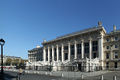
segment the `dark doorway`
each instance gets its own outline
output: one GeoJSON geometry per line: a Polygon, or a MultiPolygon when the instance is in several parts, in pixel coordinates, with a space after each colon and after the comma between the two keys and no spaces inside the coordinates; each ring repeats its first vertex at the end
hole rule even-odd
{"type": "Polygon", "coordinates": [[[114,68],[117,68],[117,62],[114,63],[114,68]]]}
{"type": "Polygon", "coordinates": [[[93,53],[93,59],[97,57],[97,54],[95,53],[93,53]]]}
{"type": "Polygon", "coordinates": [[[82,68],[81,64],[78,64],[78,70],[81,71],[82,69],[82,68]]]}

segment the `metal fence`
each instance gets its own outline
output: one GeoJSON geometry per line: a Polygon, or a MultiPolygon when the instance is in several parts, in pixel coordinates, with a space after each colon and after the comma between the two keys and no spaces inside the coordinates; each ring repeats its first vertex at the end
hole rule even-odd
{"type": "Polygon", "coordinates": [[[24,68],[28,70],[32,70],[45,71],[82,71],[80,72],[89,71],[98,71],[102,70],[102,67],[100,66],[98,67],[97,65],[96,67],[90,66],[83,66],[79,67],[75,66],[27,66],[24,68]]]}
{"type": "MultiPolygon", "coordinates": [[[[34,75],[32,76],[36,76],[35,75],[41,78],[42,76],[43,78],[43,75],[49,78],[51,78],[51,75],[53,79],[56,80],[120,80],[120,66],[119,66],[116,68],[111,68],[113,67],[107,68],[103,70],[102,69],[101,67],[96,67],[95,66],[94,71],[84,71],[84,69],[88,68],[88,70],[92,68],[92,66],[81,66],[81,69],[77,69],[79,68],[75,66],[56,66],[58,67],[52,66],[43,66],[37,67],[39,66],[30,67],[26,66],[25,69],[22,69],[25,71],[25,75],[22,76],[21,80],[30,80],[30,79],[26,79],[26,75],[28,76],[30,73],[30,77],[28,78],[30,78],[33,73],[34,75]],[[57,71],[54,71],[55,70],[57,71]]],[[[18,73],[19,71],[19,69],[12,68],[10,69],[6,69],[9,71],[13,71],[18,73]]],[[[37,80],[43,80],[45,79],[34,79],[37,80]]],[[[50,80],[51,79],[47,79],[45,80],[50,80]]],[[[38,77],[33,77],[36,78],[38,77]]]]}

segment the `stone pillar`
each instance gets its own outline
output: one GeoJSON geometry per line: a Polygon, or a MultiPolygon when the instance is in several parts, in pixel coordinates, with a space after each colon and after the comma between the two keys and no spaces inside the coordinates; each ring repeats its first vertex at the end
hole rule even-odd
{"type": "Polygon", "coordinates": [[[43,53],[44,55],[43,54],[44,62],[46,62],[46,48],[44,46],[43,51],[43,53]]]}
{"type": "Polygon", "coordinates": [[[48,46],[48,62],[50,62],[50,48],[48,46]]]}
{"type": "Polygon", "coordinates": [[[62,50],[61,48],[62,52],[61,50],[62,54],[62,62],[64,62],[64,44],[62,44],[62,50]]]}
{"type": "Polygon", "coordinates": [[[75,51],[74,49],[75,53],[74,51],[75,55],[74,59],[77,59],[77,45],[75,40],[74,47],[75,51]]]}
{"type": "Polygon", "coordinates": [[[57,50],[56,48],[57,52],[57,63],[59,60],[59,48],[57,44],[57,50]]]}
{"type": "Polygon", "coordinates": [[[54,46],[52,46],[52,61],[54,61],[54,46]]]}
{"type": "Polygon", "coordinates": [[[101,65],[103,70],[103,56],[104,58],[103,51],[103,35],[100,35],[98,42],[99,49],[98,47],[99,51],[99,58],[101,61],[101,65]]]}
{"type": "Polygon", "coordinates": [[[92,39],[90,39],[89,42],[89,59],[92,59],[92,39]]]}
{"type": "Polygon", "coordinates": [[[81,55],[83,60],[84,56],[84,41],[82,39],[81,44],[81,49],[82,47],[81,52],[82,54],[81,55]]]}
{"type": "Polygon", "coordinates": [[[68,44],[68,59],[70,62],[71,58],[71,53],[70,42],[68,44]]]}

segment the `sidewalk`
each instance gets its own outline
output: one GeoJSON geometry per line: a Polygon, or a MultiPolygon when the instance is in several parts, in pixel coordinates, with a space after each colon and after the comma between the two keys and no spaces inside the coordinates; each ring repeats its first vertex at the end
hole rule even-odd
{"type": "MultiPolygon", "coordinates": [[[[109,72],[111,71],[102,71],[88,72],[73,72],[67,71],[69,72],[63,71],[50,72],[46,71],[39,71],[29,70],[25,70],[25,73],[30,74],[38,74],[43,75],[56,76],[70,78],[81,78],[81,76],[88,77],[96,76],[104,74],[109,72]]],[[[11,70],[5,70],[8,71],[18,72],[20,70],[13,69],[9,69],[11,70]]]]}
{"type": "Polygon", "coordinates": [[[0,73],[0,80],[4,80],[10,80],[14,78],[18,78],[17,77],[15,74],[14,76],[9,74],[4,73],[4,75],[3,79],[2,78],[2,77],[0,73]]]}

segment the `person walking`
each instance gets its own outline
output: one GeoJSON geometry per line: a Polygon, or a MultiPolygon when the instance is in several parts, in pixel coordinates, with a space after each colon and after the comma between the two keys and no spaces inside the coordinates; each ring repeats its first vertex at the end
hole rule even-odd
{"type": "Polygon", "coordinates": [[[21,76],[23,72],[22,68],[20,68],[19,71],[18,76],[18,80],[20,80],[20,76],[21,76]]]}

